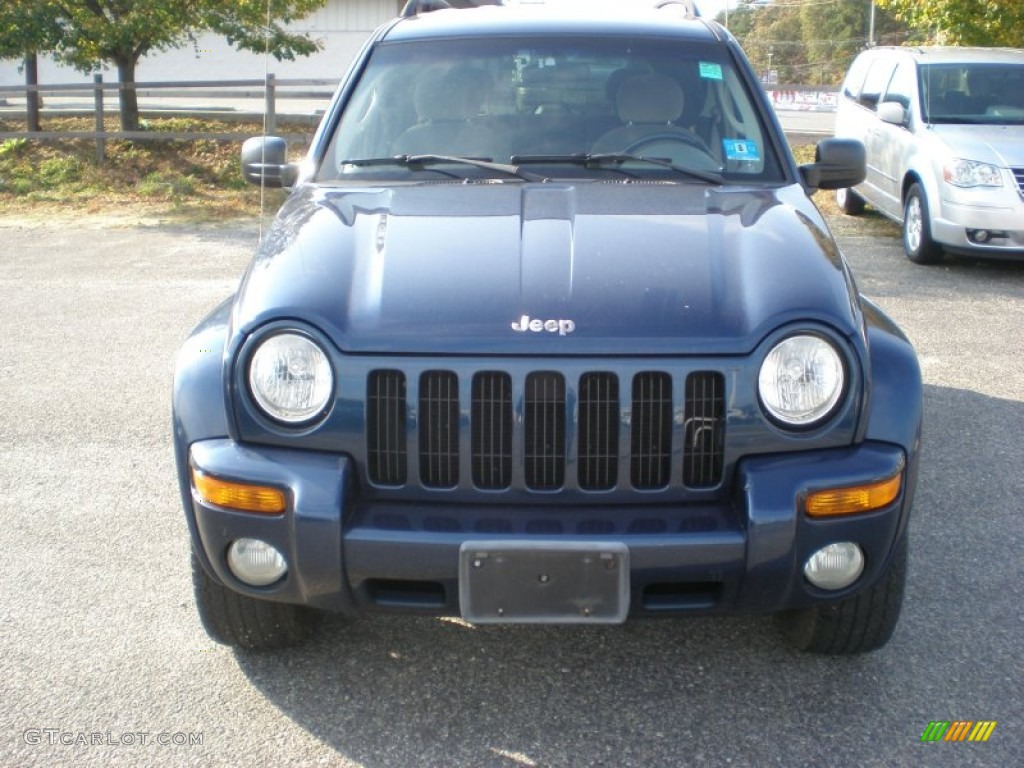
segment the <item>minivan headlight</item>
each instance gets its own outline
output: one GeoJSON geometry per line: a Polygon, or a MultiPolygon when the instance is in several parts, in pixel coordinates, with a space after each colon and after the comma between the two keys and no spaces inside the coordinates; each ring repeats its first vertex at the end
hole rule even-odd
{"type": "Polygon", "coordinates": [[[845,384],[845,372],[842,358],[834,346],[822,337],[807,334],[788,337],[774,346],[766,357],[760,368],[758,386],[761,402],[769,415],[786,426],[799,427],[810,426],[824,419],[831,414],[841,399],[845,384]]]}
{"type": "Polygon", "coordinates": [[[289,424],[298,424],[312,419],[326,407],[333,391],[333,374],[326,354],[318,344],[306,336],[291,332],[283,332],[272,336],[261,342],[250,358],[248,376],[250,390],[257,405],[271,418],[289,424]]]}
{"type": "Polygon", "coordinates": [[[990,164],[962,159],[954,159],[943,166],[943,174],[945,181],[956,187],[968,188],[981,186],[994,187],[999,187],[1003,185],[1002,175],[999,168],[990,164]]]}

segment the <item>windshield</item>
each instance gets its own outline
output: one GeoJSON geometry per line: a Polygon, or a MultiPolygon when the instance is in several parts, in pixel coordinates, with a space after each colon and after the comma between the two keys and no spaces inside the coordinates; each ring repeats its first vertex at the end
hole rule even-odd
{"type": "Polygon", "coordinates": [[[924,117],[926,122],[948,124],[984,124],[991,125],[1024,124],[1024,64],[986,63],[927,64],[921,67],[921,91],[924,96],[924,117]]]}
{"type": "Polygon", "coordinates": [[[759,112],[723,46],[656,40],[558,38],[554,39],[489,38],[469,40],[427,40],[378,45],[346,104],[318,174],[318,179],[410,179],[453,174],[461,178],[515,177],[478,164],[445,164],[436,157],[465,158],[523,168],[539,176],[630,180],[638,177],[709,182],[732,178],[754,181],[781,181],[781,166],[759,112]],[[409,162],[420,156],[432,156],[430,163],[409,162]]]}

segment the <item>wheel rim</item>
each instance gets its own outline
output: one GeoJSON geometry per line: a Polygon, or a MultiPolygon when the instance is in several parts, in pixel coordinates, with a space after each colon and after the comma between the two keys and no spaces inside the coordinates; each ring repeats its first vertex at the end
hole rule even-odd
{"type": "Polygon", "coordinates": [[[905,225],[906,241],[908,248],[912,251],[916,252],[920,247],[922,239],[923,223],[923,217],[920,199],[915,195],[908,200],[905,218],[905,225]]]}

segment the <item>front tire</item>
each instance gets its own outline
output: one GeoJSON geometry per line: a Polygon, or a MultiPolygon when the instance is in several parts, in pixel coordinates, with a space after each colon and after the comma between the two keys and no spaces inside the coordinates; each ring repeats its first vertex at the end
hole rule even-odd
{"type": "Polygon", "coordinates": [[[925,265],[937,264],[942,258],[943,254],[942,247],[932,239],[930,224],[930,216],[927,201],[920,185],[916,183],[910,187],[904,204],[903,227],[903,243],[907,258],[916,264],[925,265]]]}
{"type": "Polygon", "coordinates": [[[787,642],[797,650],[827,655],[851,655],[873,651],[885,645],[891,637],[899,618],[904,592],[908,555],[907,536],[905,532],[896,545],[888,568],[875,585],[852,598],[838,603],[818,605],[814,607],[784,612],[777,616],[779,627],[787,642]]]}
{"type": "Polygon", "coordinates": [[[865,200],[852,189],[848,188],[840,188],[836,190],[836,201],[839,208],[845,215],[856,216],[861,215],[865,209],[865,200]]]}
{"type": "Polygon", "coordinates": [[[320,612],[302,606],[256,599],[235,592],[216,581],[206,573],[194,552],[191,559],[194,592],[199,616],[208,635],[216,642],[246,650],[254,651],[284,648],[296,645],[306,640],[319,622],[320,612]]]}

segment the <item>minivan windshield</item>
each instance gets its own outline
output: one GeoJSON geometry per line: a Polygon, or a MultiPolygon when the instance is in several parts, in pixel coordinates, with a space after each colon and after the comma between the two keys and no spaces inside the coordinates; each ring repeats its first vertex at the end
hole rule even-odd
{"type": "Polygon", "coordinates": [[[1024,124],[1024,64],[996,63],[938,63],[921,65],[920,72],[925,122],[944,124],[982,124],[991,125],[1024,124]]]}
{"type": "Polygon", "coordinates": [[[486,163],[523,168],[535,176],[631,180],[636,177],[711,183],[731,178],[753,181],[780,181],[783,169],[759,109],[724,46],[674,40],[564,37],[554,38],[489,37],[462,40],[436,39],[378,44],[348,98],[318,172],[318,180],[409,179],[440,177],[518,179],[507,169],[487,169],[486,163]],[[443,162],[437,158],[471,158],[475,163],[443,162]]]}

